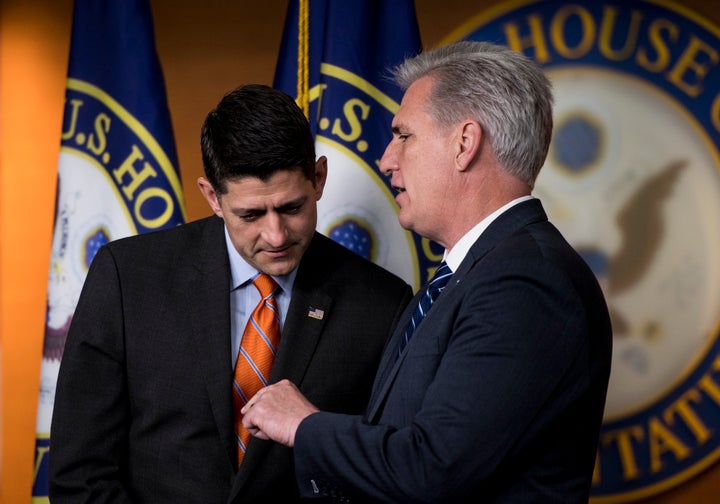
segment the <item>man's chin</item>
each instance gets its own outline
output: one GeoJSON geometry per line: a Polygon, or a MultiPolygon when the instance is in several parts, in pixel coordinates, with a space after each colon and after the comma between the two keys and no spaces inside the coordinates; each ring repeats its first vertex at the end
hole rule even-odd
{"type": "Polygon", "coordinates": [[[261,270],[269,275],[278,277],[287,275],[295,269],[299,263],[299,258],[293,258],[281,259],[265,262],[259,265],[261,270]]]}
{"type": "Polygon", "coordinates": [[[412,231],[412,224],[410,220],[402,213],[402,209],[401,209],[398,214],[397,219],[398,217],[398,222],[404,229],[412,231]]]}

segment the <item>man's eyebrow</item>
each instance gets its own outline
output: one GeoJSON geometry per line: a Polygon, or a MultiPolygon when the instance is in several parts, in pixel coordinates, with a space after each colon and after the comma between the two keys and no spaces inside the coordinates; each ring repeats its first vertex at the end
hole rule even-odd
{"type": "MultiPolygon", "coordinates": [[[[263,214],[267,212],[267,207],[234,207],[230,209],[233,214],[241,215],[246,214],[263,214]]],[[[301,206],[307,201],[308,197],[306,196],[302,196],[286,202],[272,209],[276,211],[281,211],[301,206]]]]}
{"type": "Polygon", "coordinates": [[[276,210],[281,211],[285,209],[301,206],[307,201],[308,197],[306,196],[302,196],[287,202],[275,208],[276,210]]]}
{"type": "Polygon", "coordinates": [[[237,215],[254,214],[265,213],[267,209],[263,208],[241,207],[234,207],[230,209],[232,213],[237,215]]]}

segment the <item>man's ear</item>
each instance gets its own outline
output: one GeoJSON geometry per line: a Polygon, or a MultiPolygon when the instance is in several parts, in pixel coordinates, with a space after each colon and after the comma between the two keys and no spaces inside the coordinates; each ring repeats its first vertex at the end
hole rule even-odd
{"type": "Polygon", "coordinates": [[[456,169],[459,171],[464,171],[468,169],[479,155],[481,142],[483,134],[481,126],[475,121],[468,120],[462,123],[458,132],[457,143],[457,147],[455,159],[456,169]]]}
{"type": "Polygon", "coordinates": [[[320,156],[317,160],[315,164],[315,170],[314,174],[315,178],[315,185],[316,201],[321,199],[327,178],[327,158],[324,156],[320,156]]]}
{"type": "Polygon", "coordinates": [[[212,186],[208,180],[203,177],[199,177],[197,180],[197,184],[201,193],[211,208],[214,214],[221,218],[223,218],[222,210],[219,202],[219,198],[215,190],[212,186]]]}

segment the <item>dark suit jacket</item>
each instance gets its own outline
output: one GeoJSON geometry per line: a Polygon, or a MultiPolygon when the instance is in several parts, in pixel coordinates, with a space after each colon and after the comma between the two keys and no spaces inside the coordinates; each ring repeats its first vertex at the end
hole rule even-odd
{"type": "Polygon", "coordinates": [[[410,302],[381,361],[366,417],[316,413],[301,422],[295,441],[295,457],[299,486],[306,495],[344,492],[353,502],[512,503],[587,503],[610,371],[612,336],[606,303],[594,274],[547,219],[538,199],[518,204],[497,218],[479,238],[415,332],[403,355],[396,361],[396,349],[415,303],[410,302]]]}
{"type": "MultiPolygon", "coordinates": [[[[115,241],[102,248],[93,260],[71,325],[59,373],[51,432],[50,467],[50,495],[52,502],[216,503],[297,502],[291,450],[270,442],[252,439],[240,470],[236,473],[232,419],[231,386],[232,376],[229,303],[230,273],[222,221],[214,216],[169,230],[115,241]]],[[[290,378],[319,408],[348,413],[361,413],[365,408],[382,349],[413,292],[404,281],[317,233],[300,263],[271,380],[290,378]],[[324,310],[322,320],[307,315],[312,309],[324,310]]]]}

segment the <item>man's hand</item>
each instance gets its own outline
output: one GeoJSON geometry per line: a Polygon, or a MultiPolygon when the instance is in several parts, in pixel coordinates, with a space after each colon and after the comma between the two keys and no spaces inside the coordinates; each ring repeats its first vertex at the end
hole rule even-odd
{"type": "Polygon", "coordinates": [[[243,408],[241,412],[243,416],[242,422],[245,427],[252,435],[261,439],[270,439],[286,446],[293,447],[296,432],[301,421],[311,414],[319,411],[314,405],[307,400],[293,383],[286,379],[275,384],[267,386],[257,392],[243,408]]]}

